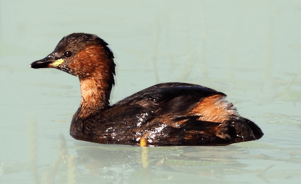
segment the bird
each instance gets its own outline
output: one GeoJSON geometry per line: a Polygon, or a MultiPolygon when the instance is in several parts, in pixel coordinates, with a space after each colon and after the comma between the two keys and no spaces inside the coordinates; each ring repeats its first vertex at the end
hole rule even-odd
{"type": "Polygon", "coordinates": [[[79,78],[82,99],[80,106],[72,118],[70,129],[70,134],[74,139],[104,144],[121,144],[139,146],[202,146],[207,145],[216,146],[248,141],[257,140],[263,136],[262,130],[252,121],[240,116],[237,110],[233,104],[225,100],[226,95],[223,93],[210,88],[195,84],[175,82],[157,84],[140,91],[112,105],[109,103],[111,91],[114,84],[115,69],[114,54],[105,41],[96,35],[84,33],[72,33],[62,38],[53,51],[44,58],[31,63],[30,67],[34,69],[47,68],[54,68],[66,72],[79,78]]]}

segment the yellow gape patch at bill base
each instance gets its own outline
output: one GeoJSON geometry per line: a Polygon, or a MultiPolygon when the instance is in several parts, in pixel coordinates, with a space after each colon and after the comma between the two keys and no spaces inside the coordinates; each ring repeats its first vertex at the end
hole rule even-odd
{"type": "Polygon", "coordinates": [[[63,59],[60,59],[56,60],[53,64],[53,66],[57,66],[64,62],[64,60],[63,59]]]}

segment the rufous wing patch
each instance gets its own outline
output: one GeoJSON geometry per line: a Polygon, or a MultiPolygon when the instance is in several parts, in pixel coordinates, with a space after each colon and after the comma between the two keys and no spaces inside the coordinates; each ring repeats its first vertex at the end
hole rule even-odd
{"type": "Polygon", "coordinates": [[[206,97],[193,109],[188,113],[191,115],[195,115],[200,116],[199,120],[203,121],[207,121],[219,123],[223,123],[229,119],[231,115],[238,115],[237,111],[236,110],[231,103],[227,102],[224,98],[226,96],[220,95],[215,95],[207,97],[206,97]]]}

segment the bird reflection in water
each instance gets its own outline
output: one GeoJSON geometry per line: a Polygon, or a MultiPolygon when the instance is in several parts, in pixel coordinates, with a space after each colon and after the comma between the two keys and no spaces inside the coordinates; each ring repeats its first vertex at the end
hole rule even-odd
{"type": "Polygon", "coordinates": [[[100,145],[95,143],[81,142],[75,142],[72,147],[68,146],[62,133],[59,137],[58,157],[50,172],[46,178],[44,175],[43,183],[60,183],[60,181],[66,181],[71,184],[84,180],[90,183],[99,183],[100,180],[106,183],[156,183],[160,181],[172,182],[174,180],[181,182],[197,181],[200,177],[215,176],[216,180],[224,175],[233,175],[253,172],[247,169],[248,165],[239,161],[243,159],[235,158],[239,155],[242,157],[250,157],[248,148],[240,147],[233,145],[225,147],[181,147],[183,146],[175,147],[135,147],[123,145],[100,145]],[[192,176],[188,178],[184,176],[188,173],[192,176]]]}

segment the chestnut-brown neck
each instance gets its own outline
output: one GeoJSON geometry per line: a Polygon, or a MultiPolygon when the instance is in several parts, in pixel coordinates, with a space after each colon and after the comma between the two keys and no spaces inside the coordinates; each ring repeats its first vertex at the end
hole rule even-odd
{"type": "Polygon", "coordinates": [[[107,47],[95,46],[87,46],[84,50],[77,54],[76,63],[81,63],[77,67],[79,72],[76,74],[79,76],[81,91],[82,98],[81,103],[81,110],[78,117],[85,118],[93,114],[93,113],[101,111],[109,107],[109,102],[111,90],[114,83],[115,65],[113,60],[113,56],[111,53],[107,54],[107,47]]]}

